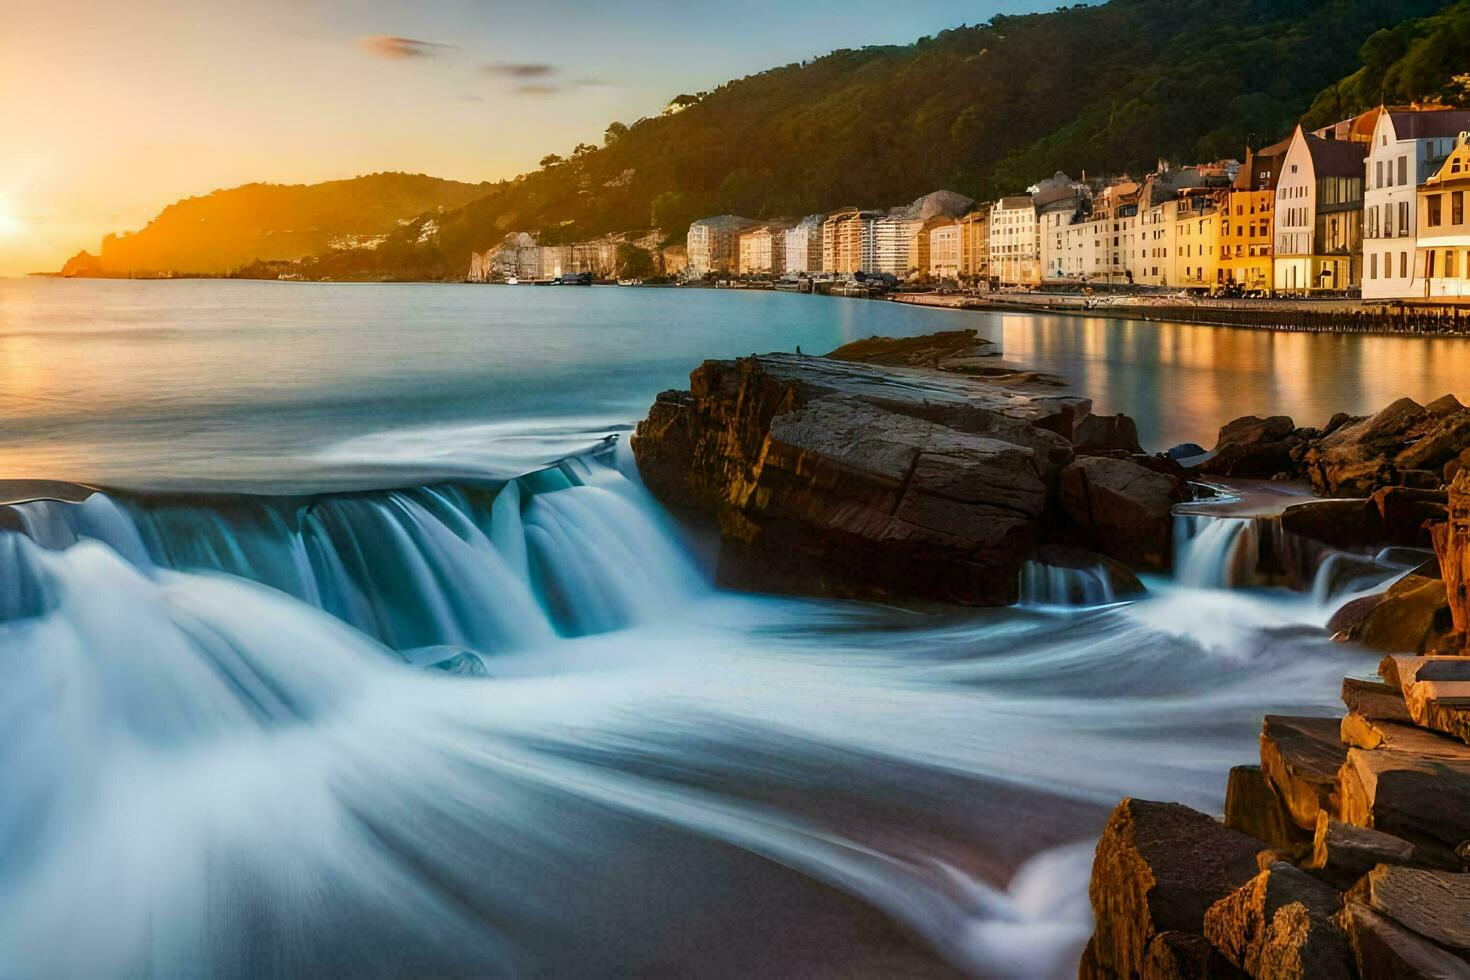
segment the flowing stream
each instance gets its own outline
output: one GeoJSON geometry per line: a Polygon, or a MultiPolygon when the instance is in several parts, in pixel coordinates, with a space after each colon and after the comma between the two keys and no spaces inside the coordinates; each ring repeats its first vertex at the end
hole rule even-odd
{"type": "Polygon", "coordinates": [[[1097,570],[1028,567],[1026,604],[944,612],[725,593],[710,586],[706,548],[677,529],[641,489],[622,438],[656,391],[707,354],[925,331],[963,319],[864,303],[703,295],[687,301],[718,320],[695,337],[620,349],[661,291],[452,291],[449,287],[320,290],[184,283],[167,310],[150,297],[165,284],[102,284],[86,296],[106,314],[63,314],[38,299],[68,285],[0,285],[0,360],[11,424],[5,476],[99,481],[113,487],[77,502],[43,498],[0,506],[0,976],[1071,976],[1091,927],[1087,883],[1092,847],[1111,807],[1125,794],[1220,810],[1229,766],[1252,761],[1262,714],[1334,712],[1340,676],[1372,671],[1376,657],[1329,641],[1322,628],[1333,607],[1403,571],[1408,559],[1333,555],[1288,540],[1268,518],[1200,508],[1180,514],[1178,577],[1146,580],[1147,594],[1115,597],[1097,570]],[[408,319],[412,342],[374,321],[351,343],[337,317],[370,317],[362,304],[440,303],[446,289],[469,309],[551,294],[534,302],[606,304],[610,337],[548,324],[538,347],[506,328],[457,320],[452,337],[408,319]],[[750,310],[776,317],[768,337],[733,333],[750,310]],[[318,329],[291,320],[293,304],[322,304],[318,329]]]}

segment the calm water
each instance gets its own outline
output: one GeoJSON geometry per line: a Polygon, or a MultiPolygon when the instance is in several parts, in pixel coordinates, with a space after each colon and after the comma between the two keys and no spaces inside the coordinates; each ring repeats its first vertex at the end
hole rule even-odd
{"type": "Polygon", "coordinates": [[[1105,409],[1135,415],[1145,444],[1158,450],[1184,440],[1211,445],[1218,425],[1242,413],[1290,413],[1302,424],[1320,424],[1337,411],[1368,412],[1403,394],[1426,400],[1450,391],[1470,396],[1470,341],[1320,336],[1096,319],[979,314],[907,308],[894,304],[769,293],[689,290],[489,288],[451,285],[365,285],[250,282],[122,282],[0,279],[0,415],[6,420],[0,468],[11,477],[69,479],[118,485],[248,487],[382,485],[471,472],[515,475],[636,422],[660,389],[686,385],[688,371],[702,359],[797,347],[814,354],[871,334],[905,335],[970,326],[1003,343],[1008,358],[1066,377],[1105,409]]]}
{"type": "Polygon", "coordinates": [[[0,976],[358,976],[1069,977],[1091,927],[1086,890],[1093,841],[1120,795],[1175,799],[1218,812],[1229,766],[1252,760],[1262,713],[1330,713],[1343,672],[1371,670],[1376,657],[1329,643],[1320,626],[1348,591],[1292,594],[1235,578],[1259,538],[1251,521],[1182,516],[1180,581],[1151,580],[1149,596],[1124,604],[935,613],[725,593],[638,483],[625,450],[586,451],[639,418],[658,389],[680,384],[698,359],[972,324],[1003,336],[1010,356],[1071,377],[1108,407],[1136,414],[1149,443],[1200,439],[1239,411],[1289,411],[1306,419],[1449,390],[1470,352],[1461,344],[1318,338],[1065,319],[988,318],[869,302],[716,291],[29,281],[0,283],[3,475],[256,492],[160,497],[114,491],[74,504],[38,500],[4,507],[0,559],[0,976]],[[480,677],[424,668],[443,662],[484,665],[480,677]],[[273,496],[280,487],[373,491],[273,496]]]}

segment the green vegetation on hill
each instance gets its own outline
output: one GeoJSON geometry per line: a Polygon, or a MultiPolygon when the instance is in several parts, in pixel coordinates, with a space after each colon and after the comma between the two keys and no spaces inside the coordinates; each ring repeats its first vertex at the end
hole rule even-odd
{"type": "Polygon", "coordinates": [[[143,275],[170,272],[189,274],[226,274],[256,260],[294,260],[325,250],[334,243],[360,242],[392,232],[411,219],[442,208],[458,208],[489,191],[490,184],[469,184],[414,174],[380,173],[309,185],[250,184],[182,200],[167,207],[142,230],[104,238],[100,255],[90,261],[79,256],[67,265],[82,274],[143,275]]]}
{"type": "Polygon", "coordinates": [[[1432,16],[1405,22],[1372,34],[1361,48],[1362,68],[1320,94],[1306,115],[1309,126],[1320,126],[1382,104],[1400,104],[1426,99],[1455,103],[1470,102],[1470,0],[1460,0],[1432,16]]]}

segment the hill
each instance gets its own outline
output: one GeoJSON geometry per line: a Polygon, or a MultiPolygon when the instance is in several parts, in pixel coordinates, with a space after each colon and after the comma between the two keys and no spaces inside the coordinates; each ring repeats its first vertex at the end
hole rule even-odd
{"type": "Polygon", "coordinates": [[[182,200],[168,206],[139,232],[104,237],[99,256],[83,252],[68,262],[63,274],[83,275],[226,274],[257,260],[296,260],[335,246],[368,247],[416,216],[446,208],[458,208],[486,193],[491,187],[414,174],[381,173],[308,185],[249,184],[182,200]]]}

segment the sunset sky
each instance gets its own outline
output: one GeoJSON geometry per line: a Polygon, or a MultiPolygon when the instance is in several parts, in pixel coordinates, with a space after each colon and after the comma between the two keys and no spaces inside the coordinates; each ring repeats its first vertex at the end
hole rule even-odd
{"type": "Polygon", "coordinates": [[[250,181],[309,182],[383,170],[419,172],[471,181],[501,178],[531,169],[543,154],[598,140],[607,122],[655,114],[674,95],[841,47],[904,42],[947,27],[986,20],[995,11],[1019,12],[1056,6],[1029,0],[916,0],[903,4],[874,0],[797,5],[780,0],[583,2],[267,0],[216,2],[0,0],[0,276],[55,268],[82,247],[95,251],[102,233],[138,228],[172,200],[250,181]]]}

